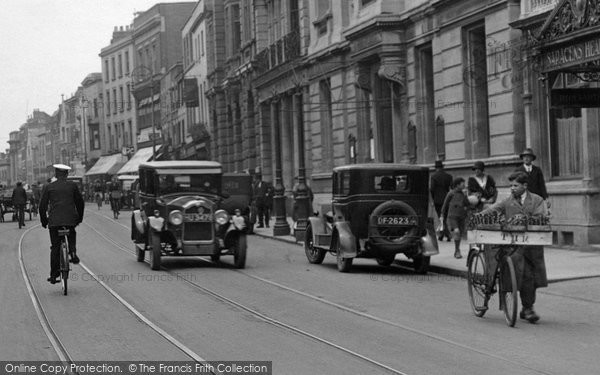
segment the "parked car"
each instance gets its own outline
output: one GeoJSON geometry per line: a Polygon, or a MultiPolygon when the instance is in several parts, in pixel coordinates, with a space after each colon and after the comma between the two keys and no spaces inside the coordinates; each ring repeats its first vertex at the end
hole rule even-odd
{"type": "Polygon", "coordinates": [[[225,205],[227,194],[223,192],[223,186],[229,186],[228,178],[223,176],[221,164],[211,161],[155,161],[140,164],[139,169],[139,196],[141,209],[133,210],[131,222],[131,237],[135,244],[138,261],[142,262],[147,251],[150,255],[150,266],[154,271],[160,268],[162,256],[210,256],[213,261],[218,261],[222,255],[233,255],[235,268],[245,268],[247,245],[246,237],[247,219],[235,204],[225,205]]]}
{"type": "Polygon", "coordinates": [[[427,272],[431,256],[439,253],[433,222],[428,216],[428,192],[429,172],[427,167],[411,165],[389,164],[355,164],[336,167],[333,171],[332,211],[316,216],[310,217],[306,231],[305,252],[310,263],[317,264],[323,263],[327,251],[336,256],[338,271],[349,272],[354,258],[375,258],[379,265],[389,265],[394,261],[396,254],[403,254],[413,260],[414,270],[419,273],[427,272]]]}

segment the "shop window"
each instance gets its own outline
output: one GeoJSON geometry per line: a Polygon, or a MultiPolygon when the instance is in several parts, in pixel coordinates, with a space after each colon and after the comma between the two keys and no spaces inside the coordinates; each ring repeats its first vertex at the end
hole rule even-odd
{"type": "Polygon", "coordinates": [[[553,177],[580,177],[582,174],[583,156],[582,115],[580,108],[567,108],[563,109],[555,109],[551,110],[550,132],[551,142],[551,168],[553,177]]]}

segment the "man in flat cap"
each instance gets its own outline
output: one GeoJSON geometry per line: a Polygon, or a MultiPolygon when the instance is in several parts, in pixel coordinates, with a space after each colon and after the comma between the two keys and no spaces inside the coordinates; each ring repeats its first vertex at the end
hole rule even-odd
{"type": "MultiPolygon", "coordinates": [[[[520,313],[520,318],[533,323],[537,322],[540,318],[533,308],[536,298],[536,289],[548,286],[544,255],[544,246],[520,246],[512,257],[514,262],[518,277],[520,276],[521,282],[519,286],[519,290],[523,309],[520,313]]],[[[548,214],[542,198],[538,195],[528,191],[528,175],[523,172],[516,172],[509,176],[511,195],[503,201],[495,204],[487,209],[483,210],[480,214],[484,215],[493,211],[504,214],[507,221],[517,215],[524,215],[528,217],[540,217],[548,214]]],[[[495,269],[496,263],[495,258],[491,252],[486,251],[486,260],[488,264],[488,270],[495,269]]]]}
{"type": "Polygon", "coordinates": [[[514,172],[523,172],[527,174],[528,178],[528,191],[538,195],[544,199],[547,203],[548,209],[550,206],[548,199],[548,195],[542,170],[538,166],[533,165],[533,161],[536,160],[536,156],[531,148],[527,148],[520,154],[520,158],[523,160],[523,164],[516,168],[514,172]]]}
{"type": "Polygon", "coordinates": [[[60,273],[60,238],[58,234],[58,228],[65,227],[70,230],[68,237],[69,251],[72,263],[79,263],[79,259],[76,253],[76,236],[75,227],[83,221],[84,207],[84,201],[80,191],[75,183],[67,180],[68,172],[71,168],[62,164],[54,164],[56,181],[46,185],[42,192],[39,208],[39,212],[41,223],[44,228],[49,227],[51,246],[50,276],[47,280],[53,284],[59,282],[57,279],[60,273]]]}

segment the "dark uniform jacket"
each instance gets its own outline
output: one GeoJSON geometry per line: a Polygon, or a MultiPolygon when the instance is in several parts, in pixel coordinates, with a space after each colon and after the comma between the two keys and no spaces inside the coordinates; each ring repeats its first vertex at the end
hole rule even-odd
{"type": "Polygon", "coordinates": [[[25,190],[22,186],[18,186],[14,188],[12,196],[12,204],[15,205],[25,205],[27,202],[27,194],[25,190]]]}
{"type": "MultiPolygon", "coordinates": [[[[507,220],[519,213],[529,216],[536,216],[546,214],[546,211],[543,199],[539,196],[528,191],[523,206],[520,201],[511,195],[505,200],[494,205],[481,212],[484,214],[492,211],[496,211],[504,214],[507,220]]],[[[518,273],[523,272],[524,266],[523,262],[529,262],[532,266],[533,270],[534,284],[536,288],[542,287],[546,287],[548,283],[547,278],[544,256],[544,250],[543,246],[524,246],[519,249],[518,256],[513,258],[518,273]]]]}
{"type": "Polygon", "coordinates": [[[516,168],[515,172],[524,172],[529,176],[528,181],[527,190],[530,192],[538,195],[544,199],[548,199],[548,194],[546,188],[543,173],[539,167],[532,165],[532,170],[528,173],[525,168],[524,164],[523,164],[516,168]]]}
{"type": "Polygon", "coordinates": [[[443,204],[447,194],[450,190],[450,187],[452,183],[452,176],[446,172],[442,170],[438,170],[431,175],[430,193],[433,200],[434,205],[441,205],[443,204]]]}
{"type": "Polygon", "coordinates": [[[84,202],[81,194],[77,186],[74,182],[63,179],[58,180],[45,186],[42,192],[39,208],[40,219],[43,226],[47,225],[51,227],[58,226],[75,226],[83,221],[84,209],[84,202]]]}
{"type": "Polygon", "coordinates": [[[270,183],[261,180],[255,182],[253,186],[253,195],[257,206],[268,206],[272,197],[272,188],[270,183]]]}

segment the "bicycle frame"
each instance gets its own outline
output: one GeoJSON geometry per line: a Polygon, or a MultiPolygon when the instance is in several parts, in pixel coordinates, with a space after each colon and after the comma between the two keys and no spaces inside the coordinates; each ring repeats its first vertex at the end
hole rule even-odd
{"type": "Polygon", "coordinates": [[[68,277],[70,269],[69,263],[68,244],[68,235],[71,229],[65,228],[58,229],[58,234],[61,239],[60,246],[60,269],[61,281],[63,289],[63,294],[67,296],[68,290],[68,277]]]}

